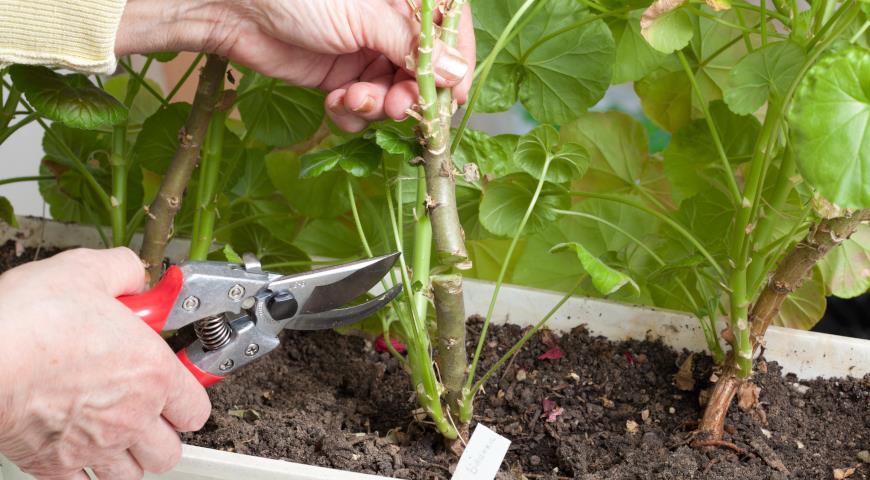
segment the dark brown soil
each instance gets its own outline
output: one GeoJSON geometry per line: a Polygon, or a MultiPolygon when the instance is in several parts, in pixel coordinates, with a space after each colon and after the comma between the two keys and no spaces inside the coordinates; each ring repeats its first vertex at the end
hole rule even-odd
{"type": "MultiPolygon", "coordinates": [[[[767,373],[758,373],[757,382],[762,387],[759,408],[747,414],[732,406],[726,438],[748,453],[740,455],[727,449],[696,450],[686,444],[700,412],[698,392],[709,384],[710,360],[698,357],[693,364],[697,390],[684,392],[673,386],[673,377],[686,356],[655,342],[611,342],[578,328],[561,338],[537,335],[504,373],[489,382],[477,405],[475,418],[513,440],[501,478],[525,478],[628,479],[833,479],[833,469],[858,467],[849,479],[867,479],[870,467],[856,458],[859,451],[870,448],[870,378],[833,381],[796,382],[791,376],[782,377],[776,363],[767,364],[767,373]],[[537,360],[538,355],[558,344],[566,355],[558,360],[537,360]],[[565,411],[548,422],[543,400],[553,401],[565,411]],[[525,370],[525,379],[517,380],[520,369],[525,370]]],[[[215,412],[203,431],[184,437],[187,443],[260,456],[408,479],[448,479],[454,460],[431,429],[415,420],[408,378],[392,357],[375,353],[365,340],[326,332],[286,332],[283,347],[260,362],[210,390],[215,412]]],[[[494,328],[485,359],[488,365],[522,335],[518,327],[494,328]]]]}
{"type": "MultiPolygon", "coordinates": [[[[538,334],[506,369],[487,383],[486,392],[479,396],[475,418],[513,441],[499,479],[616,479],[832,479],[837,468],[850,479],[870,478],[870,465],[858,459],[859,452],[870,449],[870,374],[862,379],[799,381],[782,374],[775,362],[761,365],[755,379],[761,390],[759,406],[747,413],[733,406],[728,417],[727,436],[744,454],[725,449],[698,450],[689,446],[691,432],[701,411],[698,399],[712,372],[709,358],[694,357],[694,391],[680,391],[672,380],[688,354],[674,351],[655,341],[612,342],[589,334],[581,327],[561,337],[538,334]],[[539,361],[538,356],[556,345],[564,351],[564,358],[539,361]]],[[[186,443],[259,456],[408,479],[448,479],[455,460],[429,426],[414,419],[414,405],[407,375],[389,355],[375,353],[366,340],[324,332],[286,332],[281,349],[209,390],[215,410],[203,431],[183,436],[186,443]]],[[[482,362],[488,366],[523,334],[518,327],[494,327],[482,362]]],[[[13,240],[0,247],[0,271],[57,252],[18,248],[13,240]]]]}
{"type": "Polygon", "coordinates": [[[48,249],[42,248],[38,249],[29,247],[25,248],[21,246],[14,240],[9,240],[0,246],[0,273],[20,265],[36,260],[42,259],[53,256],[61,251],[57,249],[48,249]]]}

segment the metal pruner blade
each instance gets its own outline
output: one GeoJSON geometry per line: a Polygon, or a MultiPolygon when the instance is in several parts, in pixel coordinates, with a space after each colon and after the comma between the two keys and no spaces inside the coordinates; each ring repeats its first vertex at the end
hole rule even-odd
{"type": "Polygon", "coordinates": [[[267,288],[273,292],[290,292],[297,303],[296,314],[284,321],[283,328],[305,330],[330,329],[356,322],[376,312],[395,298],[403,290],[400,283],[377,297],[362,304],[341,308],[350,302],[366,293],[387,275],[399,257],[400,252],[387,255],[319,269],[303,273],[278,278],[269,283],[267,288]]]}

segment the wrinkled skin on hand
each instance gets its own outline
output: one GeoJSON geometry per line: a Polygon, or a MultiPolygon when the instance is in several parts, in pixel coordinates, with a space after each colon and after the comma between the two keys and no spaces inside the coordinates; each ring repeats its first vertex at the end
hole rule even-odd
{"type": "Polygon", "coordinates": [[[114,297],[139,292],[145,287],[145,274],[139,258],[127,248],[107,250],[73,250],[10,270],[0,278],[0,451],[23,470],[43,480],[87,479],[82,468],[91,467],[100,479],[122,480],[142,478],[143,471],[164,472],[176,464],[182,452],[177,431],[197,431],[207,420],[211,407],[206,393],[162,339],[114,297]]]}
{"type": "MultiPolygon", "coordinates": [[[[187,50],[217,53],[266,75],[284,80],[295,85],[319,88],[327,92],[326,105],[328,115],[341,129],[360,132],[371,121],[387,118],[402,120],[419,95],[412,73],[405,68],[408,55],[415,57],[419,27],[407,0],[128,0],[116,43],[116,54],[187,50]]],[[[437,84],[442,87],[453,87],[454,97],[460,104],[465,102],[472,79],[471,73],[475,59],[475,43],[470,9],[466,3],[459,30],[457,49],[449,48],[438,41],[433,56],[437,84]]]]}

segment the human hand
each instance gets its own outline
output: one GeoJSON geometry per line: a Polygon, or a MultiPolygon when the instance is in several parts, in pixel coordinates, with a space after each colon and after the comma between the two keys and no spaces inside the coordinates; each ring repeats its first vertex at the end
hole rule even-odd
{"type": "MultiPolygon", "coordinates": [[[[419,96],[412,72],[404,68],[408,54],[415,57],[419,27],[407,0],[185,0],[128,0],[116,42],[116,53],[120,55],[161,51],[194,50],[219,54],[268,76],[278,78],[295,85],[322,89],[329,93],[326,99],[327,113],[341,129],[360,132],[369,122],[389,117],[401,121],[419,96]]],[[[475,58],[475,43],[470,9],[466,3],[460,24],[457,50],[438,41],[434,52],[436,80],[439,87],[453,87],[454,97],[459,103],[465,103],[472,78],[471,72],[475,58]]]]}
{"type": "Polygon", "coordinates": [[[142,478],[143,471],[164,472],[176,464],[182,452],[177,431],[197,431],[207,420],[211,407],[204,389],[181,364],[164,341],[114,297],[140,292],[145,286],[145,272],[139,258],[127,248],[100,251],[82,249],[65,252],[54,257],[15,268],[0,276],[0,401],[0,451],[23,470],[41,479],[61,480],[88,479],[82,468],[91,467],[100,479],[124,480],[142,478]]]}

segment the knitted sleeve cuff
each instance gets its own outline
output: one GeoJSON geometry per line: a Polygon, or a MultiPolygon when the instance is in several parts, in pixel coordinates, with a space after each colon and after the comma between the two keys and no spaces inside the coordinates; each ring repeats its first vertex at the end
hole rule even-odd
{"type": "Polygon", "coordinates": [[[10,64],[36,64],[97,74],[112,74],[118,65],[114,54],[115,38],[127,0],[3,0],[0,9],[0,68],[10,64]]]}

